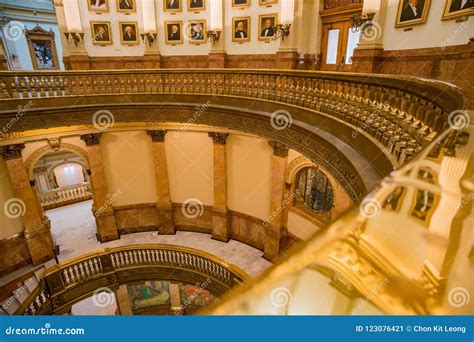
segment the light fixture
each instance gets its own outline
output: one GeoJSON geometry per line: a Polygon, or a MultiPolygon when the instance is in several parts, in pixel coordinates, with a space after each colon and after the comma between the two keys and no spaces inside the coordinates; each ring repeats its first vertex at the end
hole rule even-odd
{"type": "Polygon", "coordinates": [[[352,16],[351,17],[351,28],[352,32],[357,32],[361,29],[363,34],[366,28],[373,26],[373,19],[376,13],[374,12],[370,12],[365,14],[360,15],[356,14],[352,16]]]}
{"type": "Polygon", "coordinates": [[[213,46],[214,45],[218,42],[220,38],[221,32],[220,30],[210,30],[206,32],[207,34],[208,40],[212,42],[213,46]]]}
{"type": "Polygon", "coordinates": [[[280,38],[282,42],[284,41],[285,37],[289,36],[290,33],[291,23],[287,23],[289,24],[277,24],[276,27],[276,33],[274,37],[274,39],[276,39],[280,38]]]}
{"type": "Polygon", "coordinates": [[[69,44],[71,41],[75,43],[76,48],[80,42],[83,42],[84,37],[84,33],[82,32],[64,32],[64,36],[65,35],[68,42],[69,44]]]}
{"type": "Polygon", "coordinates": [[[143,33],[141,34],[140,35],[142,40],[145,44],[148,43],[151,48],[151,46],[152,44],[156,42],[157,38],[157,33],[143,33]]]}

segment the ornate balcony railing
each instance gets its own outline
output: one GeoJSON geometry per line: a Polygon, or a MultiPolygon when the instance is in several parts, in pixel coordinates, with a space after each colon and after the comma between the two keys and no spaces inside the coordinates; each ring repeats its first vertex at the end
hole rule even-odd
{"type": "Polygon", "coordinates": [[[442,83],[408,77],[325,72],[225,69],[221,70],[207,69],[185,69],[173,71],[163,70],[103,71],[0,72],[0,99],[29,99],[82,96],[125,94],[192,94],[242,97],[282,103],[318,111],[337,118],[353,126],[355,134],[363,133],[370,135],[380,142],[401,165],[448,127],[448,117],[451,112],[464,108],[463,96],[455,87],[442,83]]]}
{"type": "Polygon", "coordinates": [[[221,295],[238,284],[249,281],[249,276],[235,266],[207,253],[190,248],[170,245],[132,245],[128,246],[108,249],[101,252],[92,253],[46,269],[42,275],[38,287],[21,305],[15,314],[35,315],[40,314],[57,314],[67,312],[71,305],[80,300],[89,296],[99,287],[107,287],[113,290],[121,284],[138,280],[167,279],[172,275],[172,279],[178,279],[184,282],[193,283],[206,281],[209,290],[217,295],[221,295]]]}
{"type": "Polygon", "coordinates": [[[92,198],[92,195],[89,183],[85,183],[67,187],[59,188],[44,192],[39,192],[38,195],[40,199],[41,204],[44,209],[49,209],[54,208],[65,205],[71,204],[90,199],[92,198]]]}

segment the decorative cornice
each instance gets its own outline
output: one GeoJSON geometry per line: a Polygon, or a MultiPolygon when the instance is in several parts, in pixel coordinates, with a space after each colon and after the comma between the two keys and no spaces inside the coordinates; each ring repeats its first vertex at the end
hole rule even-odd
{"type": "Polygon", "coordinates": [[[147,130],[147,134],[152,138],[152,142],[158,142],[162,143],[165,141],[165,137],[167,132],[167,130],[147,130]]]}
{"type": "Polygon", "coordinates": [[[99,145],[100,143],[101,133],[97,133],[93,134],[89,134],[81,135],[80,138],[85,142],[86,146],[88,146],[99,145]]]}
{"type": "Polygon", "coordinates": [[[21,143],[22,144],[9,145],[0,147],[0,153],[2,156],[4,160],[8,160],[20,158],[22,157],[22,151],[25,147],[25,144],[21,143]]]}
{"type": "Polygon", "coordinates": [[[288,157],[289,149],[289,147],[279,142],[275,141],[269,141],[269,145],[273,148],[273,155],[280,157],[284,157],[282,158],[288,157]]]}
{"type": "Polygon", "coordinates": [[[226,143],[227,138],[229,135],[229,133],[215,132],[209,132],[208,135],[213,141],[214,144],[218,144],[225,145],[226,143]]]}

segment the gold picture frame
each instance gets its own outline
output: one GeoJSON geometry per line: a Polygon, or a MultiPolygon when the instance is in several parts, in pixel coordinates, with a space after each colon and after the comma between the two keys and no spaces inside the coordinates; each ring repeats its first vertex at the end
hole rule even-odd
{"type": "Polygon", "coordinates": [[[165,21],[165,40],[166,44],[172,44],[170,45],[178,44],[182,44],[183,42],[183,22],[181,21],[165,21]],[[178,29],[176,32],[173,32],[174,28],[175,25],[178,29]]]}
{"type": "Polygon", "coordinates": [[[267,41],[275,37],[276,33],[276,26],[278,23],[278,14],[276,13],[271,13],[269,14],[264,14],[259,16],[258,29],[258,40],[265,41],[267,41]],[[268,29],[266,26],[267,19],[271,22],[271,25],[268,29]]]}
{"type": "Polygon", "coordinates": [[[136,0],[116,0],[116,2],[117,12],[122,13],[132,13],[136,12],[136,0]],[[130,7],[131,5],[131,9],[130,7]]]}
{"type": "Polygon", "coordinates": [[[206,25],[206,20],[192,20],[188,21],[188,40],[190,44],[202,44],[207,42],[206,25]],[[196,27],[200,25],[201,28],[199,32],[196,28],[196,27]]]}
{"type": "Polygon", "coordinates": [[[250,15],[245,17],[233,17],[232,20],[232,41],[235,42],[248,42],[250,41],[251,33],[251,19],[250,15]],[[241,22],[243,27],[239,28],[240,24],[241,22]]]}
{"type": "Polygon", "coordinates": [[[134,21],[130,21],[132,22],[121,22],[117,23],[119,24],[121,43],[124,45],[134,45],[139,44],[139,37],[138,22],[134,21]]]}
{"type": "Polygon", "coordinates": [[[166,12],[177,13],[182,11],[182,4],[181,0],[163,0],[164,11],[166,12]]]}
{"type": "Polygon", "coordinates": [[[468,17],[474,15],[474,0],[468,0],[464,6],[464,8],[461,8],[462,4],[462,0],[446,0],[444,9],[442,17],[442,20],[448,20],[455,19],[463,17],[468,17]]]}
{"type": "Polygon", "coordinates": [[[25,37],[27,41],[28,47],[34,70],[56,70],[60,69],[58,56],[54,36],[53,30],[47,31],[37,25],[37,26],[30,30],[25,30],[25,37]]]}
{"type": "Polygon", "coordinates": [[[249,7],[251,4],[251,0],[232,0],[232,7],[240,8],[249,7]]]}
{"type": "Polygon", "coordinates": [[[387,196],[384,201],[383,208],[385,210],[398,212],[400,209],[403,203],[406,192],[406,187],[402,186],[396,186],[387,196]]]}
{"type": "Polygon", "coordinates": [[[112,36],[110,21],[92,21],[90,22],[92,37],[92,43],[95,45],[113,45],[112,36]]]}
{"type": "Polygon", "coordinates": [[[396,28],[412,26],[426,23],[431,2],[431,0],[418,0],[416,6],[413,6],[409,0],[399,0],[399,4],[397,14],[395,26],[396,28]]]}
{"type": "Polygon", "coordinates": [[[259,5],[262,6],[272,6],[270,5],[278,4],[278,0],[259,0],[259,5]]]}
{"type": "Polygon", "coordinates": [[[109,12],[109,0],[87,0],[88,7],[89,11],[96,12],[109,12]],[[95,6],[94,4],[98,4],[100,6],[95,6]]]}
{"type": "Polygon", "coordinates": [[[206,9],[206,0],[185,0],[187,1],[187,5],[188,11],[201,11],[206,9]],[[196,4],[199,5],[200,3],[200,6],[196,6],[196,4]],[[194,8],[193,6],[194,3],[194,8]]]}

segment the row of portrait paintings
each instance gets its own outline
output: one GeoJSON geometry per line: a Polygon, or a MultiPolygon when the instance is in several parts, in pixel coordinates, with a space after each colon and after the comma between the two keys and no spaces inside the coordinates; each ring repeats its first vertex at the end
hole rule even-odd
{"type": "MultiPolygon", "coordinates": [[[[207,43],[206,24],[206,20],[193,20],[183,24],[183,21],[165,21],[165,40],[167,44],[182,44],[186,35],[189,42],[193,44],[207,43]]],[[[108,45],[112,44],[112,40],[111,25],[110,21],[92,21],[91,24],[93,43],[99,45],[108,45]]],[[[277,14],[268,14],[259,16],[259,40],[268,40],[274,37],[276,33],[276,27],[278,20],[277,14]]],[[[233,29],[232,36],[234,42],[243,42],[250,41],[250,17],[235,17],[233,20],[233,29]]],[[[137,22],[118,22],[122,45],[133,45],[139,43],[139,31],[137,22]]]]}
{"type": "MultiPolygon", "coordinates": [[[[400,0],[399,3],[395,27],[405,27],[425,23],[427,19],[430,6],[431,0],[400,0]]],[[[474,0],[446,0],[442,19],[445,20],[453,19],[463,17],[468,17],[474,15],[474,0]]]]}
{"type": "MultiPolygon", "coordinates": [[[[136,11],[136,0],[116,0],[117,12],[131,13],[136,11]]],[[[88,7],[90,11],[101,12],[109,12],[109,0],[88,0],[88,7]]],[[[163,0],[163,5],[164,11],[179,12],[182,10],[182,0],[163,0]]],[[[186,0],[188,11],[205,10],[206,0],[186,0]]],[[[232,0],[232,7],[246,7],[250,6],[251,0],[232,0]]],[[[278,0],[259,0],[259,5],[269,5],[278,3],[278,0]]]]}

